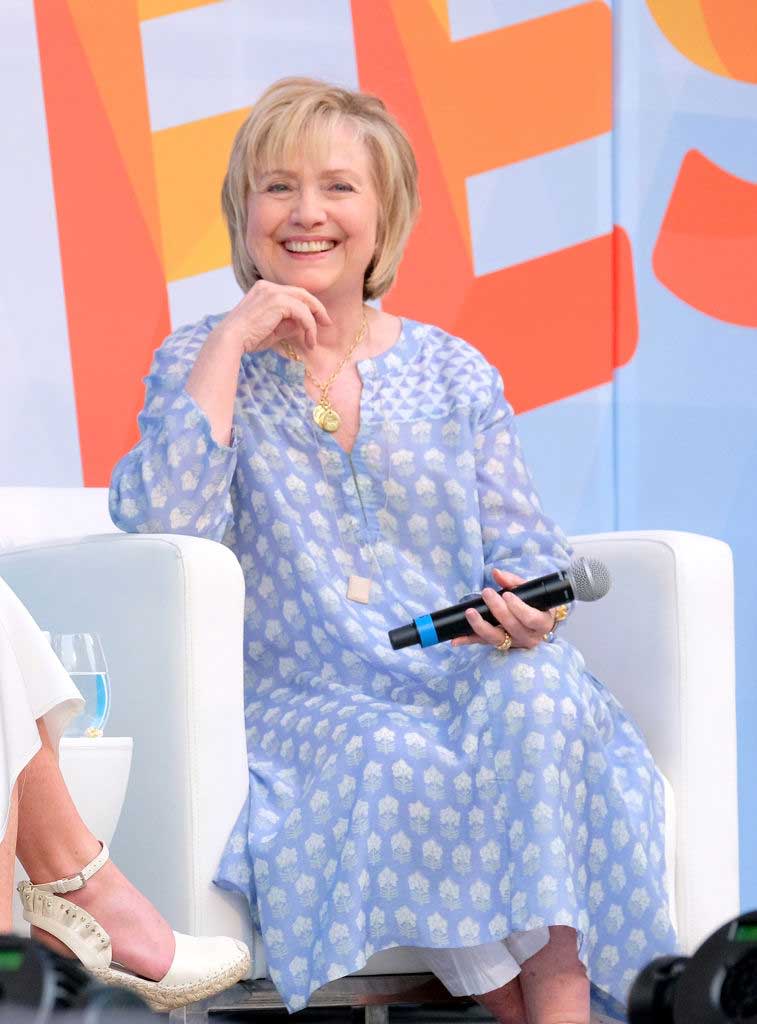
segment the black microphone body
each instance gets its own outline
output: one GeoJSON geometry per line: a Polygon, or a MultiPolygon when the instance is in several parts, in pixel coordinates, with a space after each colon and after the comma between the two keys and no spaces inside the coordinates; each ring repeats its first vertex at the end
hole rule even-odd
{"type": "MultiPolygon", "coordinates": [[[[415,619],[412,623],[389,631],[389,638],[393,649],[397,650],[417,644],[426,647],[475,632],[465,616],[467,608],[474,608],[491,625],[500,625],[481,596],[477,595],[460,603],[415,619]]],[[[521,584],[510,591],[531,607],[544,611],[573,601],[575,596],[567,570],[562,570],[521,584]]],[[[506,588],[497,591],[500,595],[506,593],[506,588]]]]}

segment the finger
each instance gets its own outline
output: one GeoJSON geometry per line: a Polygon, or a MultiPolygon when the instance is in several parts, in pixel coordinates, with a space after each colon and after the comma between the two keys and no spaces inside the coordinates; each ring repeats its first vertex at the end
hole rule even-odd
{"type": "Polygon", "coordinates": [[[482,592],[481,596],[489,609],[496,620],[510,632],[520,627],[520,621],[513,615],[508,603],[504,599],[505,595],[500,595],[497,591],[492,588],[486,587],[482,592]]]}
{"type": "Polygon", "coordinates": [[[553,617],[551,612],[546,612],[530,607],[514,594],[507,593],[501,598],[509,609],[512,615],[525,630],[542,636],[551,629],[553,617]]]}
{"type": "Polygon", "coordinates": [[[312,314],[317,321],[324,325],[331,325],[333,322],[322,302],[305,289],[295,286],[288,286],[287,291],[291,292],[295,297],[309,308],[312,314]]]}
{"type": "MultiPolygon", "coordinates": [[[[475,634],[485,642],[491,644],[499,644],[503,641],[502,630],[486,621],[475,609],[470,608],[465,611],[466,618],[475,634]]],[[[514,643],[516,639],[506,625],[502,624],[507,631],[510,632],[514,643]]]]}
{"type": "Polygon", "coordinates": [[[311,348],[315,347],[317,340],[317,325],[314,315],[306,304],[292,297],[282,308],[282,320],[286,319],[295,320],[304,333],[304,346],[311,348]]]}
{"type": "Polygon", "coordinates": [[[273,333],[276,340],[283,340],[289,342],[296,342],[300,344],[304,344],[304,330],[299,320],[293,317],[287,317],[282,319],[273,333]]]}
{"type": "MultiPolygon", "coordinates": [[[[537,634],[525,626],[513,612],[510,606],[510,601],[514,595],[500,595],[491,588],[485,588],[482,592],[482,596],[493,616],[507,631],[511,635],[514,647],[531,648],[541,639],[546,629],[537,634]]],[[[535,610],[523,605],[530,612],[535,610]]]]}
{"type": "Polygon", "coordinates": [[[291,345],[296,344],[301,346],[306,344],[304,328],[299,320],[293,317],[285,316],[274,330],[272,334],[272,338],[277,341],[282,341],[291,345]]]}
{"type": "Polygon", "coordinates": [[[504,587],[508,589],[512,589],[526,581],[525,579],[517,574],[505,571],[495,567],[492,571],[493,578],[504,587]]]}
{"type": "Polygon", "coordinates": [[[464,635],[453,639],[449,644],[454,647],[473,644],[480,644],[484,642],[482,639],[477,636],[464,635]]]}

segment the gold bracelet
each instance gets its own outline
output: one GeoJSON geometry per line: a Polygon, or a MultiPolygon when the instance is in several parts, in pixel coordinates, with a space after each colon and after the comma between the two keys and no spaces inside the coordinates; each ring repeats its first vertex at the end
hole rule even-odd
{"type": "Polygon", "coordinates": [[[552,627],[548,633],[544,634],[543,639],[547,642],[551,642],[554,638],[554,632],[559,622],[563,621],[568,616],[569,610],[567,603],[553,608],[554,616],[552,627]]]}
{"type": "Polygon", "coordinates": [[[566,604],[562,604],[553,609],[554,615],[553,630],[557,624],[567,618],[569,611],[569,606],[566,604]]]}

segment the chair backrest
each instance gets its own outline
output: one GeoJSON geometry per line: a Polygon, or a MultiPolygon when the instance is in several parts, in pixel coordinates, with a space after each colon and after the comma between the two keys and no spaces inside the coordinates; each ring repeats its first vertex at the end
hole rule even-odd
{"type": "Polygon", "coordinates": [[[0,487],[0,552],[51,541],[96,534],[119,532],[108,514],[108,488],[62,487],[0,487]]]}
{"type": "Polygon", "coordinates": [[[733,689],[733,584],[731,551],[725,543],[695,534],[660,531],[587,535],[571,539],[577,555],[599,558],[609,567],[613,582],[609,595],[595,603],[578,603],[564,628],[566,637],[584,654],[588,670],[606,685],[640,727],[657,762],[677,793],[685,780],[681,777],[681,742],[682,701],[692,699],[691,684],[706,674],[710,697],[733,689]],[[706,635],[692,636],[687,619],[698,607],[709,607],[706,635]],[[691,644],[699,640],[710,650],[705,663],[692,659],[691,644]],[[710,643],[711,636],[718,636],[720,643],[710,643]]]}

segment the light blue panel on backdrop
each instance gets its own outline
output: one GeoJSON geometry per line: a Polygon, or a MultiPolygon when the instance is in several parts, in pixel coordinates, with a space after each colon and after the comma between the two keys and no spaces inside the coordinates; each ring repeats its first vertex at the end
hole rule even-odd
{"type": "Polygon", "coordinates": [[[448,0],[448,5],[451,39],[455,41],[471,36],[506,27],[573,7],[578,6],[577,0],[448,0]]]}
{"type": "Polygon", "coordinates": [[[312,76],[356,88],[357,78],[350,0],[327,0],[326,9],[307,0],[291,0],[273,5],[270,0],[228,0],[221,4],[212,4],[142,22],[142,41],[152,130],[156,131],[250,105],[266,87],[279,78],[296,75],[312,76]]]}
{"type": "MultiPolygon", "coordinates": [[[[745,909],[757,906],[757,744],[757,690],[753,682],[757,665],[757,632],[754,627],[754,610],[757,605],[757,401],[757,331],[710,317],[673,295],[653,274],[652,253],[685,152],[695,147],[723,169],[757,184],[757,87],[712,74],[691,63],[660,33],[645,4],[616,3],[616,38],[619,42],[616,118],[617,219],[629,233],[634,251],[640,331],[639,347],[633,361],[617,373],[618,467],[618,508],[620,529],[665,528],[689,530],[718,537],[730,544],[735,556],[742,905],[745,909]]],[[[712,701],[718,698],[718,679],[712,679],[712,701]]]]}
{"type": "Polygon", "coordinates": [[[532,158],[469,177],[466,182],[475,274],[481,275],[523,262],[609,233],[612,227],[611,156],[611,136],[605,134],[532,158]]]}
{"type": "Polygon", "coordinates": [[[615,528],[613,384],[606,384],[520,415],[517,422],[526,458],[544,509],[569,534],[609,531],[615,528]]]}
{"type": "Polygon", "coordinates": [[[3,57],[0,61],[0,122],[3,126],[4,155],[2,165],[3,188],[0,192],[0,223],[3,229],[0,250],[0,351],[1,355],[0,393],[0,485],[44,485],[76,486],[82,483],[82,475],[52,183],[33,6],[24,0],[11,0],[2,6],[3,57]]]}
{"type": "Polygon", "coordinates": [[[234,307],[242,299],[242,293],[234,277],[232,266],[226,267],[181,279],[168,284],[168,294],[172,329],[190,323],[195,323],[207,314],[224,312],[234,307]]]}

